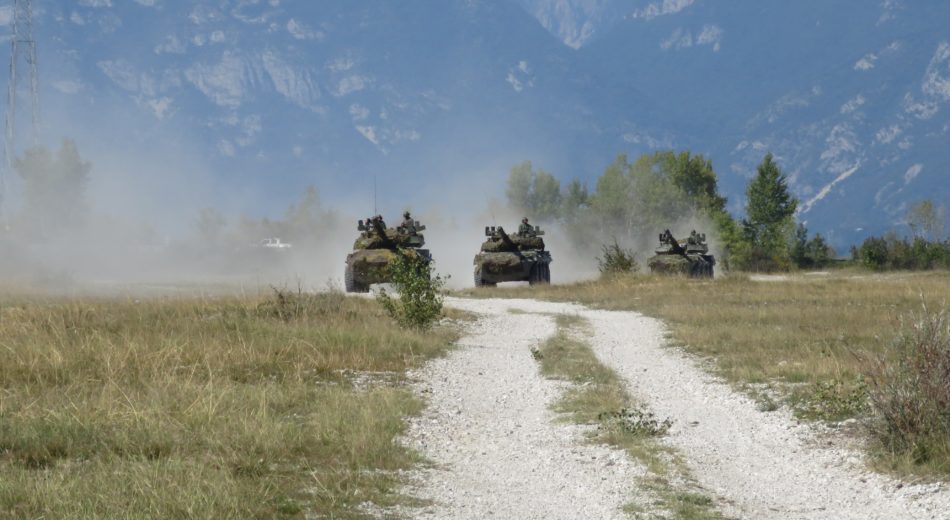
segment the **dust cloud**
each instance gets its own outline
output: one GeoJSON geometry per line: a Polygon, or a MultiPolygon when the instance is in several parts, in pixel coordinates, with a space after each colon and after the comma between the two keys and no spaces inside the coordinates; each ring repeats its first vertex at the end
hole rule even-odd
{"type": "MultiPolygon", "coordinates": [[[[0,285],[37,288],[54,293],[95,293],[164,292],[216,287],[265,292],[269,286],[321,290],[342,288],[344,261],[358,235],[357,220],[373,214],[373,196],[342,196],[337,192],[320,192],[320,184],[272,203],[266,213],[253,192],[234,185],[223,188],[221,181],[194,151],[157,148],[149,152],[118,152],[106,146],[81,143],[70,148],[66,142],[47,147],[47,154],[27,164],[22,153],[19,171],[32,169],[30,174],[6,173],[8,189],[0,217],[0,285]],[[70,184],[61,179],[74,176],[70,184]]],[[[472,287],[473,260],[483,242],[486,225],[516,229],[522,216],[501,203],[510,161],[496,158],[479,171],[460,172],[437,187],[398,200],[380,199],[381,212],[391,226],[397,224],[406,208],[425,225],[426,246],[435,258],[435,271],[448,277],[449,288],[472,287]]],[[[532,222],[543,226],[547,248],[552,254],[551,276],[554,284],[596,278],[603,246],[614,242],[634,251],[642,271],[653,251],[660,228],[611,231],[599,223],[580,220],[568,223],[532,222]]],[[[709,234],[716,227],[701,217],[689,217],[665,224],[679,238],[694,229],[709,234]]],[[[711,246],[720,242],[710,235],[711,246]]]]}
{"type": "MultiPolygon", "coordinates": [[[[71,293],[162,292],[222,286],[245,291],[266,291],[271,286],[315,290],[342,289],[344,261],[358,235],[357,221],[372,212],[355,213],[347,203],[340,207],[327,205],[318,191],[287,202],[287,212],[273,216],[251,215],[228,209],[238,205],[224,200],[220,210],[214,207],[167,208],[167,217],[151,202],[143,214],[101,205],[101,194],[89,193],[89,206],[82,221],[55,232],[40,232],[26,220],[22,209],[6,219],[0,239],[0,283],[41,288],[46,291],[71,293]]],[[[472,287],[473,260],[485,238],[485,226],[500,226],[514,230],[522,217],[490,197],[472,197],[467,208],[415,205],[412,216],[426,225],[426,246],[435,258],[435,271],[448,277],[448,288],[472,287]]],[[[646,269],[646,260],[653,254],[659,229],[615,234],[594,225],[541,223],[547,248],[553,253],[552,282],[561,284],[597,277],[602,246],[616,239],[621,246],[633,250],[642,271],[646,269]]],[[[670,223],[669,229],[679,238],[694,229],[710,234],[715,226],[698,216],[670,223]]],[[[399,222],[401,211],[389,210],[384,216],[391,227],[399,222]]],[[[714,246],[720,242],[710,235],[709,243],[714,246]]]]}

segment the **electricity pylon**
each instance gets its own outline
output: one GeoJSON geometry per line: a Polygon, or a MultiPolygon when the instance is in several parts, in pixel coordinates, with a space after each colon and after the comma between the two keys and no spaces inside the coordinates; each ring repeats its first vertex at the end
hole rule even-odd
{"type": "Polygon", "coordinates": [[[38,83],[36,43],[33,37],[33,15],[32,0],[13,0],[13,15],[11,21],[11,48],[9,70],[8,99],[5,126],[4,157],[3,170],[0,174],[0,217],[2,217],[6,192],[6,175],[13,171],[13,165],[16,149],[17,128],[16,127],[20,77],[17,65],[24,60],[28,68],[30,115],[30,135],[33,146],[37,143],[38,133],[39,87],[38,83]]]}

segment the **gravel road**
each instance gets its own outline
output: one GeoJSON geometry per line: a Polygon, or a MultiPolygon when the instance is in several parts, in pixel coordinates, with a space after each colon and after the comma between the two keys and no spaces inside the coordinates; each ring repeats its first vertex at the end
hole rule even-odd
{"type": "Polygon", "coordinates": [[[413,518],[532,519],[625,518],[621,507],[634,496],[633,482],[640,471],[623,452],[583,442],[583,428],[560,421],[548,407],[560,395],[562,384],[541,378],[529,350],[557,331],[551,316],[511,314],[503,310],[481,315],[468,329],[458,348],[445,358],[432,361],[412,376],[421,382],[416,388],[429,400],[426,412],[410,424],[407,441],[437,465],[416,473],[409,479],[414,482],[408,493],[433,501],[434,506],[405,513],[413,518]]]}
{"type": "Polygon", "coordinates": [[[558,421],[548,407],[557,396],[561,385],[540,378],[529,349],[556,332],[551,314],[578,314],[592,323],[590,342],[599,359],[622,375],[632,393],[660,417],[674,420],[667,441],[683,455],[694,478],[719,499],[722,511],[734,517],[756,519],[950,519],[950,492],[940,484],[906,485],[866,470],[860,453],[828,439],[827,434],[798,422],[786,412],[759,412],[754,402],[702,370],[692,357],[664,345],[665,328],[660,321],[634,313],[592,310],[580,305],[509,299],[451,299],[446,304],[478,315],[457,350],[417,372],[418,388],[430,400],[427,412],[412,423],[406,441],[436,463],[436,467],[413,473],[411,494],[432,500],[434,505],[411,515],[434,518],[622,518],[622,504],[636,500],[636,478],[643,470],[618,451],[584,443],[581,428],[558,421]]]}

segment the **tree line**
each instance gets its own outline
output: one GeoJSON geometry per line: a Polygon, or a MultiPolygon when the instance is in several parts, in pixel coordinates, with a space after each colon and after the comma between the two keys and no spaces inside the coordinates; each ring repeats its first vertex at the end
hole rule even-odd
{"type": "MultiPolygon", "coordinates": [[[[506,193],[508,205],[513,210],[543,223],[556,222],[563,226],[574,244],[580,248],[594,248],[616,239],[638,245],[641,250],[652,248],[655,234],[680,222],[703,228],[717,237],[723,262],[728,269],[755,271],[783,271],[795,268],[822,268],[835,260],[835,252],[821,233],[811,235],[805,225],[795,219],[799,201],[790,191],[787,178],[771,153],[765,155],[747,186],[744,218],[735,218],[726,209],[727,199],[719,193],[717,175],[710,160],[691,152],[659,151],[643,155],[631,163],[625,154],[618,156],[595,181],[593,192],[576,178],[563,187],[555,176],[526,162],[515,165],[509,173],[506,193]]],[[[907,216],[911,227],[929,235],[902,241],[892,236],[868,241],[853,251],[855,260],[874,268],[924,268],[950,265],[945,254],[946,243],[937,242],[937,229],[946,217],[932,203],[926,202],[915,206],[907,216]]]]}
{"type": "Polygon", "coordinates": [[[862,244],[851,249],[852,260],[856,263],[875,270],[911,270],[950,269],[950,239],[945,238],[946,208],[941,205],[936,205],[931,201],[925,200],[912,205],[906,214],[906,223],[911,231],[911,237],[899,237],[896,233],[891,232],[879,237],[870,237],[864,240],[862,244]]]}

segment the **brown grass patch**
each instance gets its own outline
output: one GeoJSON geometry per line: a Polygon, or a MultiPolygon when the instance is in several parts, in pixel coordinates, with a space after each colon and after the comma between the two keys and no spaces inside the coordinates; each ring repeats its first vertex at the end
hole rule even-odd
{"type": "Polygon", "coordinates": [[[353,515],[364,501],[383,505],[409,500],[396,494],[395,471],[410,466],[416,457],[393,441],[403,429],[405,416],[419,411],[422,405],[408,391],[392,385],[353,386],[349,375],[370,372],[404,373],[406,369],[443,352],[454,338],[454,331],[445,327],[426,335],[400,329],[371,301],[335,294],[285,294],[290,300],[266,294],[262,296],[181,297],[146,299],[4,296],[0,302],[0,516],[73,518],[92,517],[152,517],[255,518],[353,515]]]}

